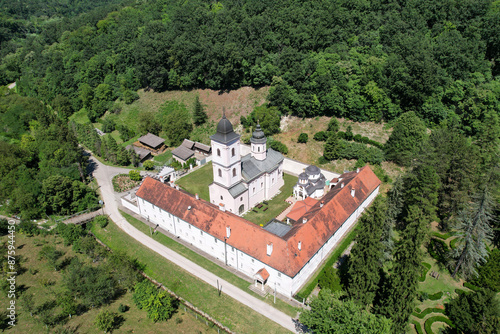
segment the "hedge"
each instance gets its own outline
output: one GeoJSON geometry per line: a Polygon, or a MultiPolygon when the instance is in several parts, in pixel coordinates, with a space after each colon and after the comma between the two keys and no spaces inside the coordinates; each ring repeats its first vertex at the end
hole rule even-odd
{"type": "Polygon", "coordinates": [[[435,322],[443,322],[447,324],[451,327],[453,327],[452,321],[443,316],[434,316],[436,317],[431,317],[426,320],[424,325],[425,331],[428,334],[434,334],[432,331],[432,324],[435,322]]]}
{"type": "Polygon", "coordinates": [[[417,318],[422,319],[429,314],[434,313],[438,313],[445,314],[445,312],[443,309],[437,308],[428,308],[419,313],[413,312],[412,315],[417,318]]]}
{"type": "Polygon", "coordinates": [[[432,232],[432,235],[441,239],[445,240],[454,235],[454,233],[453,232],[443,233],[445,234],[438,232],[432,232]]]}
{"type": "Polygon", "coordinates": [[[416,321],[412,320],[411,323],[412,324],[415,326],[415,331],[416,329],[417,334],[424,334],[422,330],[421,324],[416,321]]]}
{"type": "Polygon", "coordinates": [[[429,294],[429,299],[433,301],[438,300],[443,297],[443,292],[441,291],[434,294],[430,295],[429,294]]]}
{"type": "Polygon", "coordinates": [[[422,266],[425,268],[423,268],[421,276],[419,277],[419,281],[422,282],[424,282],[426,278],[426,276],[432,265],[424,262],[422,262],[422,266]]]}
{"type": "MultiPolygon", "coordinates": [[[[384,144],[381,143],[370,139],[367,137],[359,135],[361,134],[357,134],[352,137],[353,141],[374,146],[380,149],[384,149],[384,144]]],[[[337,134],[338,138],[343,139],[348,139],[345,132],[341,131],[338,131],[337,134]]]]}
{"type": "Polygon", "coordinates": [[[470,289],[471,290],[476,291],[476,292],[481,290],[481,288],[474,285],[468,282],[464,282],[463,285],[465,287],[470,289]]]}

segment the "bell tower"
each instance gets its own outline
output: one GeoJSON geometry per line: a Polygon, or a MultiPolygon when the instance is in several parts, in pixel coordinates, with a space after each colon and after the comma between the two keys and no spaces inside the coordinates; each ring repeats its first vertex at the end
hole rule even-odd
{"type": "Polygon", "coordinates": [[[266,142],[267,140],[264,133],[261,128],[259,123],[258,121],[255,131],[254,131],[250,140],[251,144],[251,155],[257,160],[261,161],[266,159],[266,142]]]}
{"type": "Polygon", "coordinates": [[[241,167],[240,144],[240,136],[234,132],[231,122],[226,118],[224,109],[222,119],[218,122],[216,134],[211,136],[212,158],[214,183],[227,189],[241,181],[241,167]]]}

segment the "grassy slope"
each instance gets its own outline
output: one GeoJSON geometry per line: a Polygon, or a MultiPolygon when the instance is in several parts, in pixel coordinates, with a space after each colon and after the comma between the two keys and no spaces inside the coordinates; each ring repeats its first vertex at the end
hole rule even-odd
{"type": "Polygon", "coordinates": [[[136,241],[118,228],[115,224],[111,223],[105,230],[94,226],[92,230],[96,236],[113,250],[122,249],[146,266],[145,272],[199,308],[203,310],[233,330],[240,333],[287,333],[287,330],[249,308],[241,304],[223,293],[218,298],[217,290],[186,272],[136,241]]]}
{"type": "MultiPolygon", "coordinates": [[[[59,250],[65,253],[64,257],[69,258],[77,256],[83,261],[90,262],[86,256],[75,254],[70,247],[63,245],[60,238],[52,236],[43,237],[39,236],[31,237],[18,233],[16,237],[16,254],[22,256],[21,264],[26,270],[17,276],[16,281],[19,290],[23,286],[26,290],[22,293],[33,295],[34,306],[38,306],[47,301],[55,299],[56,294],[64,290],[61,282],[62,272],[57,272],[43,260],[38,260],[38,254],[44,244],[54,245],[59,250]],[[44,281],[53,282],[48,287],[41,286],[44,281]],[[29,268],[33,273],[36,269],[36,274],[30,274],[29,268]]],[[[118,306],[122,304],[127,305],[131,308],[125,313],[121,314],[125,320],[116,332],[132,332],[140,329],[140,333],[218,333],[197,320],[194,316],[187,314],[184,310],[180,310],[167,322],[154,323],[148,319],[145,312],[137,308],[132,300],[132,293],[128,292],[110,304],[97,309],[92,309],[79,316],[74,316],[64,324],[55,327],[65,327],[78,328],[78,333],[98,333],[93,321],[101,310],[108,310],[118,313],[118,306]]],[[[17,317],[17,325],[7,331],[11,333],[43,333],[47,332],[44,325],[39,322],[36,313],[33,318],[23,307],[19,300],[16,305],[17,317]]],[[[0,296],[0,305],[6,305],[9,301],[3,292],[0,296]]],[[[57,308],[54,308],[54,315],[61,311],[57,308]]],[[[5,242],[6,237],[0,239],[5,242]]]]}
{"type": "Polygon", "coordinates": [[[209,186],[213,181],[212,162],[209,163],[197,170],[183,177],[176,181],[176,185],[177,184],[189,193],[194,194],[198,193],[201,198],[209,202],[210,202],[208,185],[209,186]]]}

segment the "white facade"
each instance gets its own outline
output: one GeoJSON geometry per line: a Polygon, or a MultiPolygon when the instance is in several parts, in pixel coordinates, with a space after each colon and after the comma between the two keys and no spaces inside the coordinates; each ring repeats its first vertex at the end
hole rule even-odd
{"type": "MultiPolygon", "coordinates": [[[[148,202],[141,198],[137,199],[138,208],[139,214],[150,222],[156,224],[161,228],[199,249],[216,258],[226,265],[234,268],[254,280],[256,272],[263,268],[267,270],[270,275],[266,283],[267,286],[286,296],[292,297],[311,276],[322,262],[326,259],[333,248],[337,245],[339,241],[352,226],[364,210],[374,199],[378,195],[379,187],[377,187],[369,196],[316,253],[298,273],[294,277],[290,277],[261,261],[253,257],[226,243],[225,240],[218,239],[202,230],[148,202]]],[[[230,241],[230,229],[226,236],[230,241]]]]}

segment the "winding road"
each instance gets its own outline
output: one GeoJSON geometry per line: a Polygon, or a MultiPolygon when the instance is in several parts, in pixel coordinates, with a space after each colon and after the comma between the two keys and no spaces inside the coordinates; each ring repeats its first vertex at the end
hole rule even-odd
{"type": "Polygon", "coordinates": [[[118,198],[114,193],[111,180],[116,175],[122,173],[128,173],[129,169],[108,166],[101,163],[93,157],[88,160],[93,168],[93,174],[99,186],[102,198],[105,204],[104,211],[121,229],[145,246],[156,252],[183,269],[216,288],[217,288],[217,280],[224,288],[224,293],[289,330],[297,334],[296,321],[288,315],[278,310],[245,292],[210,272],[187,259],[151,238],[144,234],[128,223],[126,219],[120,214],[119,209],[118,198]]]}

